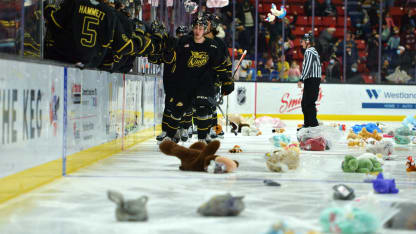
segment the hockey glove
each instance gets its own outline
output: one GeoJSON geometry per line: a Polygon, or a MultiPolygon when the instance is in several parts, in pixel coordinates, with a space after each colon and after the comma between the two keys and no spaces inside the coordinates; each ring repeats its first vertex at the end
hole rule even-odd
{"type": "Polygon", "coordinates": [[[225,96],[226,96],[233,92],[234,90],[234,82],[232,81],[229,81],[222,83],[221,90],[221,94],[225,96]]]}

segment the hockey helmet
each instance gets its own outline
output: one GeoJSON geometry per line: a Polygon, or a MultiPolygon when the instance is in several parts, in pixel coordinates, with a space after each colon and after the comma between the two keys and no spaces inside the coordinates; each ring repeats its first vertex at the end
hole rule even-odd
{"type": "Polygon", "coordinates": [[[198,25],[200,25],[204,27],[205,28],[207,28],[207,21],[206,17],[204,17],[200,15],[199,15],[195,17],[192,22],[192,27],[194,27],[198,25]]]}
{"type": "Polygon", "coordinates": [[[312,42],[312,38],[313,40],[312,35],[311,33],[305,33],[303,37],[302,36],[302,40],[308,42],[312,42]]]}
{"type": "Polygon", "coordinates": [[[178,26],[176,30],[176,34],[187,34],[188,32],[188,27],[183,25],[179,26],[178,26]]]}

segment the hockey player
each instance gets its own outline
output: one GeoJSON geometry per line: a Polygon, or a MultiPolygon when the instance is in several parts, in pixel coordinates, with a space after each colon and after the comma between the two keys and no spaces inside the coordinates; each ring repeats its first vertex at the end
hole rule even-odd
{"type": "MultiPolygon", "coordinates": [[[[212,108],[212,121],[210,133],[211,138],[217,138],[217,134],[213,128],[218,124],[217,115],[217,101],[221,95],[229,95],[234,89],[234,82],[231,78],[232,63],[229,54],[227,47],[224,42],[221,38],[217,37],[218,32],[217,29],[220,23],[220,18],[214,14],[206,13],[205,16],[208,22],[207,32],[205,34],[206,37],[212,39],[217,43],[219,52],[224,56],[226,62],[225,66],[227,69],[228,75],[221,77],[217,74],[214,78],[215,86],[215,93],[211,100],[212,108]]],[[[223,131],[220,135],[224,135],[223,131]]]]}
{"type": "Polygon", "coordinates": [[[45,58],[70,63],[80,63],[84,66],[94,68],[99,66],[107,53],[108,48],[112,48],[118,55],[139,55],[146,56],[149,54],[158,52],[161,48],[160,44],[162,40],[158,35],[152,40],[143,34],[135,33],[128,37],[113,8],[109,7],[103,0],[64,0],[59,9],[51,5],[46,6],[44,10],[44,15],[47,22],[47,35],[45,41],[45,58]]]}
{"type": "Polygon", "coordinates": [[[167,140],[172,139],[178,128],[183,115],[185,111],[190,105],[194,105],[197,117],[196,120],[199,141],[209,142],[210,138],[208,134],[210,130],[211,122],[211,105],[208,99],[215,95],[214,86],[214,78],[217,74],[221,77],[230,75],[230,73],[225,66],[226,62],[224,56],[219,52],[217,44],[213,39],[205,38],[205,34],[208,24],[206,18],[201,16],[194,18],[192,23],[193,35],[189,36],[184,36],[179,42],[170,55],[176,62],[177,76],[176,74],[177,82],[175,82],[176,89],[173,95],[173,109],[168,123],[167,136],[167,140]]]}
{"type": "MultiPolygon", "coordinates": [[[[171,109],[172,107],[171,102],[173,99],[172,94],[174,87],[174,83],[175,81],[174,77],[176,69],[176,62],[170,61],[167,60],[165,54],[161,53],[162,54],[152,55],[147,58],[150,63],[159,64],[165,63],[163,73],[163,83],[165,94],[165,106],[162,119],[162,133],[155,138],[159,142],[163,140],[166,136],[166,132],[168,127],[168,120],[172,112],[171,109]]],[[[186,26],[179,26],[176,30],[176,38],[170,38],[166,41],[173,45],[166,45],[166,47],[174,47],[174,46],[180,38],[186,34],[188,30],[186,26]]],[[[173,139],[177,144],[179,141],[179,132],[177,132],[173,139]]],[[[181,138],[182,141],[187,141],[188,136],[185,135],[186,139],[182,137],[181,138]]],[[[172,58],[169,59],[172,60],[172,58]]]]}

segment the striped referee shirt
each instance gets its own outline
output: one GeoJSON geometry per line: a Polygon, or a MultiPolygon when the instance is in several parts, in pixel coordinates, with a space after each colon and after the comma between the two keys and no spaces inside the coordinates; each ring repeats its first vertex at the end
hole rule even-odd
{"type": "Polygon", "coordinates": [[[314,47],[310,47],[306,49],[302,66],[302,72],[300,80],[303,81],[309,78],[321,78],[321,73],[322,73],[321,69],[321,65],[319,55],[315,48],[314,47]]]}

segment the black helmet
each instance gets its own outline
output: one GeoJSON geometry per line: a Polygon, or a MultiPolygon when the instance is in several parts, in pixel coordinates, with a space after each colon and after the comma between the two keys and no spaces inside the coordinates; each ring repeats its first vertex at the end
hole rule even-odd
{"type": "Polygon", "coordinates": [[[204,17],[200,15],[196,16],[192,21],[192,27],[195,27],[197,25],[201,25],[205,27],[203,28],[207,28],[207,21],[206,17],[204,17]]]}
{"type": "Polygon", "coordinates": [[[302,38],[303,41],[312,42],[313,38],[311,33],[306,33],[302,38]]]}
{"type": "Polygon", "coordinates": [[[187,34],[188,32],[188,27],[183,25],[179,26],[178,26],[176,30],[176,34],[187,34]]]}
{"type": "Polygon", "coordinates": [[[204,15],[207,20],[207,21],[211,22],[211,28],[215,29],[216,28],[218,27],[221,22],[221,21],[220,17],[214,14],[209,13],[205,13],[205,15],[204,15]]]}

